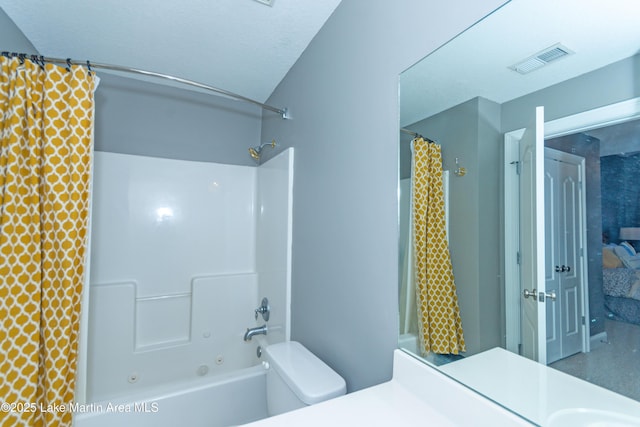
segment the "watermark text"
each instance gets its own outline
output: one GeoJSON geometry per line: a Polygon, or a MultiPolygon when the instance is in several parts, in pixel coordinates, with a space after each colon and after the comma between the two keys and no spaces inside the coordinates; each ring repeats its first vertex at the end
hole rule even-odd
{"type": "Polygon", "coordinates": [[[67,412],[76,413],[155,413],[159,412],[159,406],[158,402],[152,401],[128,403],[114,403],[110,402],[81,404],[75,402],[64,404],[48,403],[50,404],[38,403],[12,402],[3,402],[0,403],[0,412],[7,413],[22,413],[26,412],[59,413],[67,412]]]}

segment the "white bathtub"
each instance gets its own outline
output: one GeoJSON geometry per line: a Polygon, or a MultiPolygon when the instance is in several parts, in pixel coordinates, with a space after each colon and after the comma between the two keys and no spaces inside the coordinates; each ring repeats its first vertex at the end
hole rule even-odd
{"type": "Polygon", "coordinates": [[[171,389],[163,388],[137,395],[84,405],[79,405],[74,408],[74,427],[111,427],[115,426],[130,427],[222,427],[246,423],[267,417],[266,388],[266,370],[261,364],[223,375],[195,380],[188,383],[171,385],[171,389]]]}

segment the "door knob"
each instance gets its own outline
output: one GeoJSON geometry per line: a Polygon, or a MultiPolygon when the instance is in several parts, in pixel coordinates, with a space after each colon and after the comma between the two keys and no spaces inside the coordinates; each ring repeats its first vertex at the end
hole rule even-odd
{"type": "Polygon", "coordinates": [[[536,299],[537,295],[537,291],[538,290],[534,289],[531,291],[527,290],[529,289],[524,289],[523,292],[524,298],[532,297],[532,298],[536,299]]]}
{"type": "Polygon", "coordinates": [[[547,299],[549,299],[553,301],[555,301],[557,296],[554,290],[550,292],[545,292],[544,295],[547,299]]]}

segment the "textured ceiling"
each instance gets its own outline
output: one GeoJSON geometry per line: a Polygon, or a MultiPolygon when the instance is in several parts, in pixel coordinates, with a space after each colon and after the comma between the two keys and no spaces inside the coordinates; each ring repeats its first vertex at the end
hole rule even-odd
{"type": "Polygon", "coordinates": [[[405,126],[478,96],[502,103],[637,54],[640,48],[640,0],[513,0],[503,7],[433,53],[401,75],[401,125],[405,126]],[[508,67],[557,43],[561,43],[576,53],[525,75],[512,71],[508,67]]]}
{"type": "Polygon", "coordinates": [[[74,0],[0,0],[0,6],[42,55],[126,66],[177,76],[220,88],[263,102],[267,99],[338,5],[341,0],[274,0],[271,7],[253,0],[120,0],[98,1],[74,0]]]}

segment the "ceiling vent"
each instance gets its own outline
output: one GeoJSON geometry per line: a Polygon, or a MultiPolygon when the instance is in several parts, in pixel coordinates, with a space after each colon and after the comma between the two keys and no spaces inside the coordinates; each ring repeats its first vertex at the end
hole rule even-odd
{"type": "Polygon", "coordinates": [[[551,62],[567,56],[573,54],[574,52],[562,45],[558,43],[532,56],[509,67],[511,69],[521,74],[526,74],[542,67],[550,63],[551,62]]]}

